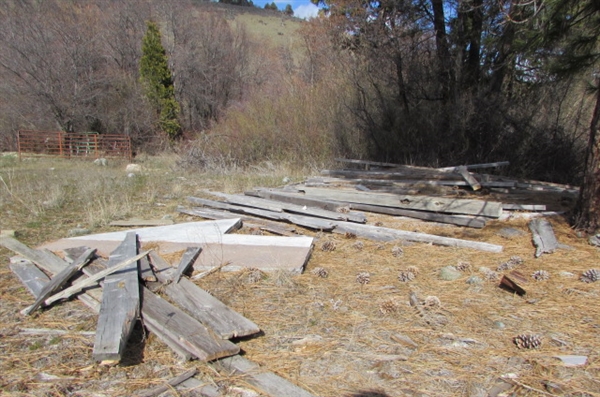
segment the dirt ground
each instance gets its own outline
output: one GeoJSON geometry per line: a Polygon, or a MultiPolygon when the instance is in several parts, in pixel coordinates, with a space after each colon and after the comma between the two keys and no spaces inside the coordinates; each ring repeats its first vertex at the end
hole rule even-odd
{"type": "MultiPolygon", "coordinates": [[[[466,249],[397,242],[382,243],[349,236],[304,231],[315,238],[315,247],[304,274],[268,273],[257,279],[246,271],[216,273],[198,281],[200,286],[260,326],[262,334],[237,341],[247,358],[320,397],[343,396],[600,396],[600,282],[586,283],[579,280],[583,271],[600,268],[600,251],[571,229],[562,217],[548,217],[563,248],[536,259],[526,220],[492,221],[483,229],[469,229],[368,213],[368,223],[503,245],[503,253],[487,253],[466,249]],[[511,270],[495,270],[516,255],[524,261],[515,268],[530,280],[523,285],[527,295],[519,296],[499,288],[499,278],[511,270]],[[537,335],[543,344],[537,349],[518,349],[512,338],[523,335],[537,335]],[[460,276],[451,282],[440,279],[440,269],[451,265],[462,269],[460,276]],[[557,356],[587,356],[585,365],[567,366],[557,356]],[[530,275],[539,270],[548,271],[549,279],[536,282],[530,275]],[[407,283],[399,280],[400,273],[411,271],[416,277],[407,283]],[[369,283],[357,283],[357,274],[367,271],[369,283]],[[409,305],[411,293],[418,301],[417,307],[409,305]]],[[[104,367],[91,362],[96,316],[77,299],[57,305],[26,318],[19,314],[33,299],[7,267],[10,253],[3,249],[0,270],[0,394],[10,396],[123,396],[160,383],[195,366],[204,382],[219,386],[224,396],[237,396],[251,388],[242,377],[219,373],[202,362],[181,362],[169,349],[139,324],[128,347],[126,361],[116,367],[104,367]],[[63,332],[44,335],[27,333],[27,329],[51,329],[63,332]]],[[[180,215],[174,221],[202,220],[180,215]]],[[[172,391],[170,396],[196,394],[172,391]]]]}

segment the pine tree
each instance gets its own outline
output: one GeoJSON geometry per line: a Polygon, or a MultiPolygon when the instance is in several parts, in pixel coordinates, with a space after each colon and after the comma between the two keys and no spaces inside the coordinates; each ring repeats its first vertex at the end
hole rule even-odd
{"type": "Polygon", "coordinates": [[[294,14],[294,12],[292,6],[289,4],[287,4],[284,10],[284,14],[288,16],[293,16],[294,14]]]}
{"type": "Polygon", "coordinates": [[[153,22],[149,21],[147,24],[147,31],[143,39],[142,46],[142,56],[140,62],[140,78],[145,90],[146,96],[154,108],[159,119],[159,126],[168,135],[170,139],[176,139],[181,133],[181,127],[177,118],[180,108],[175,98],[172,76],[171,72],[168,67],[168,59],[164,48],[161,41],[161,35],[157,25],[153,22]]]}

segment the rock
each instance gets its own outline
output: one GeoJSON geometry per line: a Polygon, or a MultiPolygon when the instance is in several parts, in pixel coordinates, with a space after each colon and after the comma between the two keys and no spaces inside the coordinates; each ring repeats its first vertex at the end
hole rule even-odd
{"type": "Polygon", "coordinates": [[[141,173],[142,171],[142,166],[138,164],[128,164],[126,167],[125,171],[128,173],[141,173]]]}
{"type": "Polygon", "coordinates": [[[134,173],[128,173],[127,176],[128,178],[132,178],[136,176],[136,174],[134,173]]]}
{"type": "Polygon", "coordinates": [[[98,158],[93,161],[93,164],[100,166],[107,166],[107,159],[105,158],[98,158]]]}
{"type": "Polygon", "coordinates": [[[443,280],[450,281],[456,280],[462,277],[462,273],[459,271],[453,266],[447,266],[443,268],[441,268],[439,274],[439,278],[443,280]]]}
{"type": "Polygon", "coordinates": [[[591,236],[588,240],[589,244],[598,247],[600,247],[600,234],[595,234],[597,235],[591,236]]]}
{"type": "Polygon", "coordinates": [[[507,326],[501,321],[494,321],[493,326],[497,329],[503,329],[507,326]]]}
{"type": "Polygon", "coordinates": [[[466,281],[467,284],[474,284],[476,285],[481,284],[483,283],[483,279],[481,277],[474,275],[472,276],[470,276],[466,281]]]}
{"type": "Polygon", "coordinates": [[[70,237],[74,237],[78,236],[91,234],[91,230],[85,228],[75,227],[77,228],[70,229],[68,232],[68,236],[70,237]]]}
{"type": "Polygon", "coordinates": [[[560,271],[559,274],[560,277],[567,278],[574,278],[575,276],[575,274],[567,271],[560,271]]]}
{"type": "Polygon", "coordinates": [[[560,355],[558,356],[554,356],[554,357],[559,359],[563,362],[565,366],[573,367],[574,366],[581,366],[586,364],[587,362],[587,356],[569,355],[560,355]]]}

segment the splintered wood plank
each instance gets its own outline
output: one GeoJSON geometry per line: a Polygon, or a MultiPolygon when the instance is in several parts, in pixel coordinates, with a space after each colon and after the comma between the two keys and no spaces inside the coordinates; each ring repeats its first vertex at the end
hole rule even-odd
{"type": "Polygon", "coordinates": [[[0,244],[10,250],[28,259],[43,269],[53,274],[59,273],[67,264],[61,259],[42,250],[33,249],[11,237],[0,237],[0,244]]]}
{"type": "Polygon", "coordinates": [[[349,232],[361,237],[372,239],[378,241],[385,241],[402,240],[416,242],[431,243],[437,245],[465,248],[469,248],[482,251],[498,253],[503,251],[503,247],[498,245],[474,241],[445,237],[422,233],[404,231],[396,229],[357,224],[343,222],[339,222],[334,230],[337,233],[345,233],[349,232]]]}
{"type": "Polygon", "coordinates": [[[360,210],[398,216],[402,216],[429,221],[470,227],[475,228],[483,228],[486,224],[488,218],[475,216],[443,214],[425,211],[408,210],[404,209],[371,205],[352,203],[351,207],[360,210]]]}
{"type": "Polygon", "coordinates": [[[536,248],[535,257],[539,257],[545,253],[553,253],[558,247],[558,242],[554,233],[552,226],[549,221],[544,218],[538,218],[533,220],[528,224],[533,236],[533,242],[536,248]]]}
{"type": "Polygon", "coordinates": [[[190,266],[192,266],[200,254],[203,248],[197,247],[188,247],[182,256],[176,271],[173,276],[173,283],[179,283],[183,274],[185,273],[190,266]]]}
{"type": "MultiPolygon", "coordinates": [[[[258,198],[249,196],[235,195],[213,192],[209,192],[212,194],[225,199],[228,203],[233,204],[253,207],[266,210],[279,209],[275,212],[282,212],[282,211],[320,218],[347,221],[353,221],[346,214],[305,205],[301,205],[262,198],[258,198]]],[[[367,220],[362,220],[362,224],[367,220]]]]}
{"type": "Polygon", "coordinates": [[[316,396],[273,373],[263,369],[257,364],[238,355],[226,358],[218,361],[214,365],[222,370],[229,375],[234,374],[243,375],[245,381],[259,390],[260,392],[272,397],[279,397],[283,396],[290,397],[316,397],[316,396]]]}
{"type": "Polygon", "coordinates": [[[223,339],[227,339],[251,335],[260,331],[259,327],[254,323],[233,310],[214,297],[209,294],[191,281],[187,279],[181,279],[178,284],[168,283],[174,268],[169,265],[166,261],[155,252],[150,253],[152,260],[152,264],[157,271],[157,276],[161,282],[167,284],[164,290],[171,300],[182,308],[191,316],[202,323],[223,339]]]}
{"type": "Polygon", "coordinates": [[[458,166],[460,167],[456,167],[455,172],[461,175],[464,179],[471,187],[474,191],[480,190],[481,189],[481,185],[477,179],[469,172],[465,166],[458,166]]]}
{"type": "Polygon", "coordinates": [[[145,324],[149,324],[182,346],[195,357],[203,361],[209,361],[236,354],[240,351],[238,346],[227,340],[218,339],[199,322],[178,308],[153,293],[144,287],[142,288],[143,302],[142,314],[145,324]]]}
{"type": "Polygon", "coordinates": [[[211,200],[194,197],[188,197],[188,201],[194,204],[245,214],[257,216],[273,220],[287,221],[307,228],[318,230],[329,231],[333,229],[333,227],[330,220],[325,220],[308,216],[297,215],[283,212],[277,212],[255,208],[237,205],[211,200]]]}
{"type": "Polygon", "coordinates": [[[498,218],[502,212],[502,208],[501,203],[489,201],[446,198],[412,195],[400,195],[385,193],[362,192],[346,190],[338,190],[304,187],[305,195],[309,197],[316,197],[345,202],[366,204],[417,210],[483,216],[498,218]]]}
{"type": "Polygon", "coordinates": [[[21,281],[30,293],[36,298],[38,297],[50,280],[48,276],[44,273],[32,262],[26,259],[16,258],[12,258],[9,267],[11,270],[21,281]]]}
{"type": "MultiPolygon", "coordinates": [[[[93,352],[93,360],[106,364],[116,363],[121,360],[126,343],[132,331],[140,310],[140,288],[138,276],[138,265],[136,261],[127,266],[117,274],[108,275],[104,281],[102,300],[93,352]]],[[[128,232],[124,240],[109,258],[108,265],[109,269],[122,261],[137,256],[137,240],[135,232],[128,232]]]]}
{"type": "Polygon", "coordinates": [[[88,249],[83,253],[71,264],[66,267],[50,280],[44,287],[37,297],[36,301],[29,307],[22,311],[23,314],[28,315],[39,308],[44,301],[48,297],[60,288],[86,264],[95,253],[96,249],[88,249]]]}

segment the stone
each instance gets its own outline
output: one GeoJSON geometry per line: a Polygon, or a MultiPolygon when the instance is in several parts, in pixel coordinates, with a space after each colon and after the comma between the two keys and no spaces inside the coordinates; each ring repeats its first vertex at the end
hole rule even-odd
{"type": "Polygon", "coordinates": [[[498,235],[505,238],[509,239],[519,237],[526,235],[526,233],[520,230],[514,228],[508,227],[506,227],[499,230],[498,235]]]}
{"type": "Polygon", "coordinates": [[[507,326],[501,321],[494,321],[493,326],[494,324],[494,328],[499,329],[503,329],[507,326]]]}
{"type": "Polygon", "coordinates": [[[472,276],[470,276],[466,281],[467,284],[474,284],[476,285],[481,284],[483,283],[483,279],[481,277],[474,275],[472,276]]]}
{"type": "Polygon", "coordinates": [[[126,167],[125,172],[130,173],[141,173],[142,171],[142,166],[138,164],[128,164],[126,167]]]}
{"type": "Polygon", "coordinates": [[[100,166],[107,166],[108,163],[106,158],[98,158],[93,161],[93,164],[100,166]]]}
{"type": "Polygon", "coordinates": [[[447,266],[439,270],[439,278],[443,280],[450,281],[456,280],[462,277],[462,273],[459,271],[453,266],[447,266]]]}

